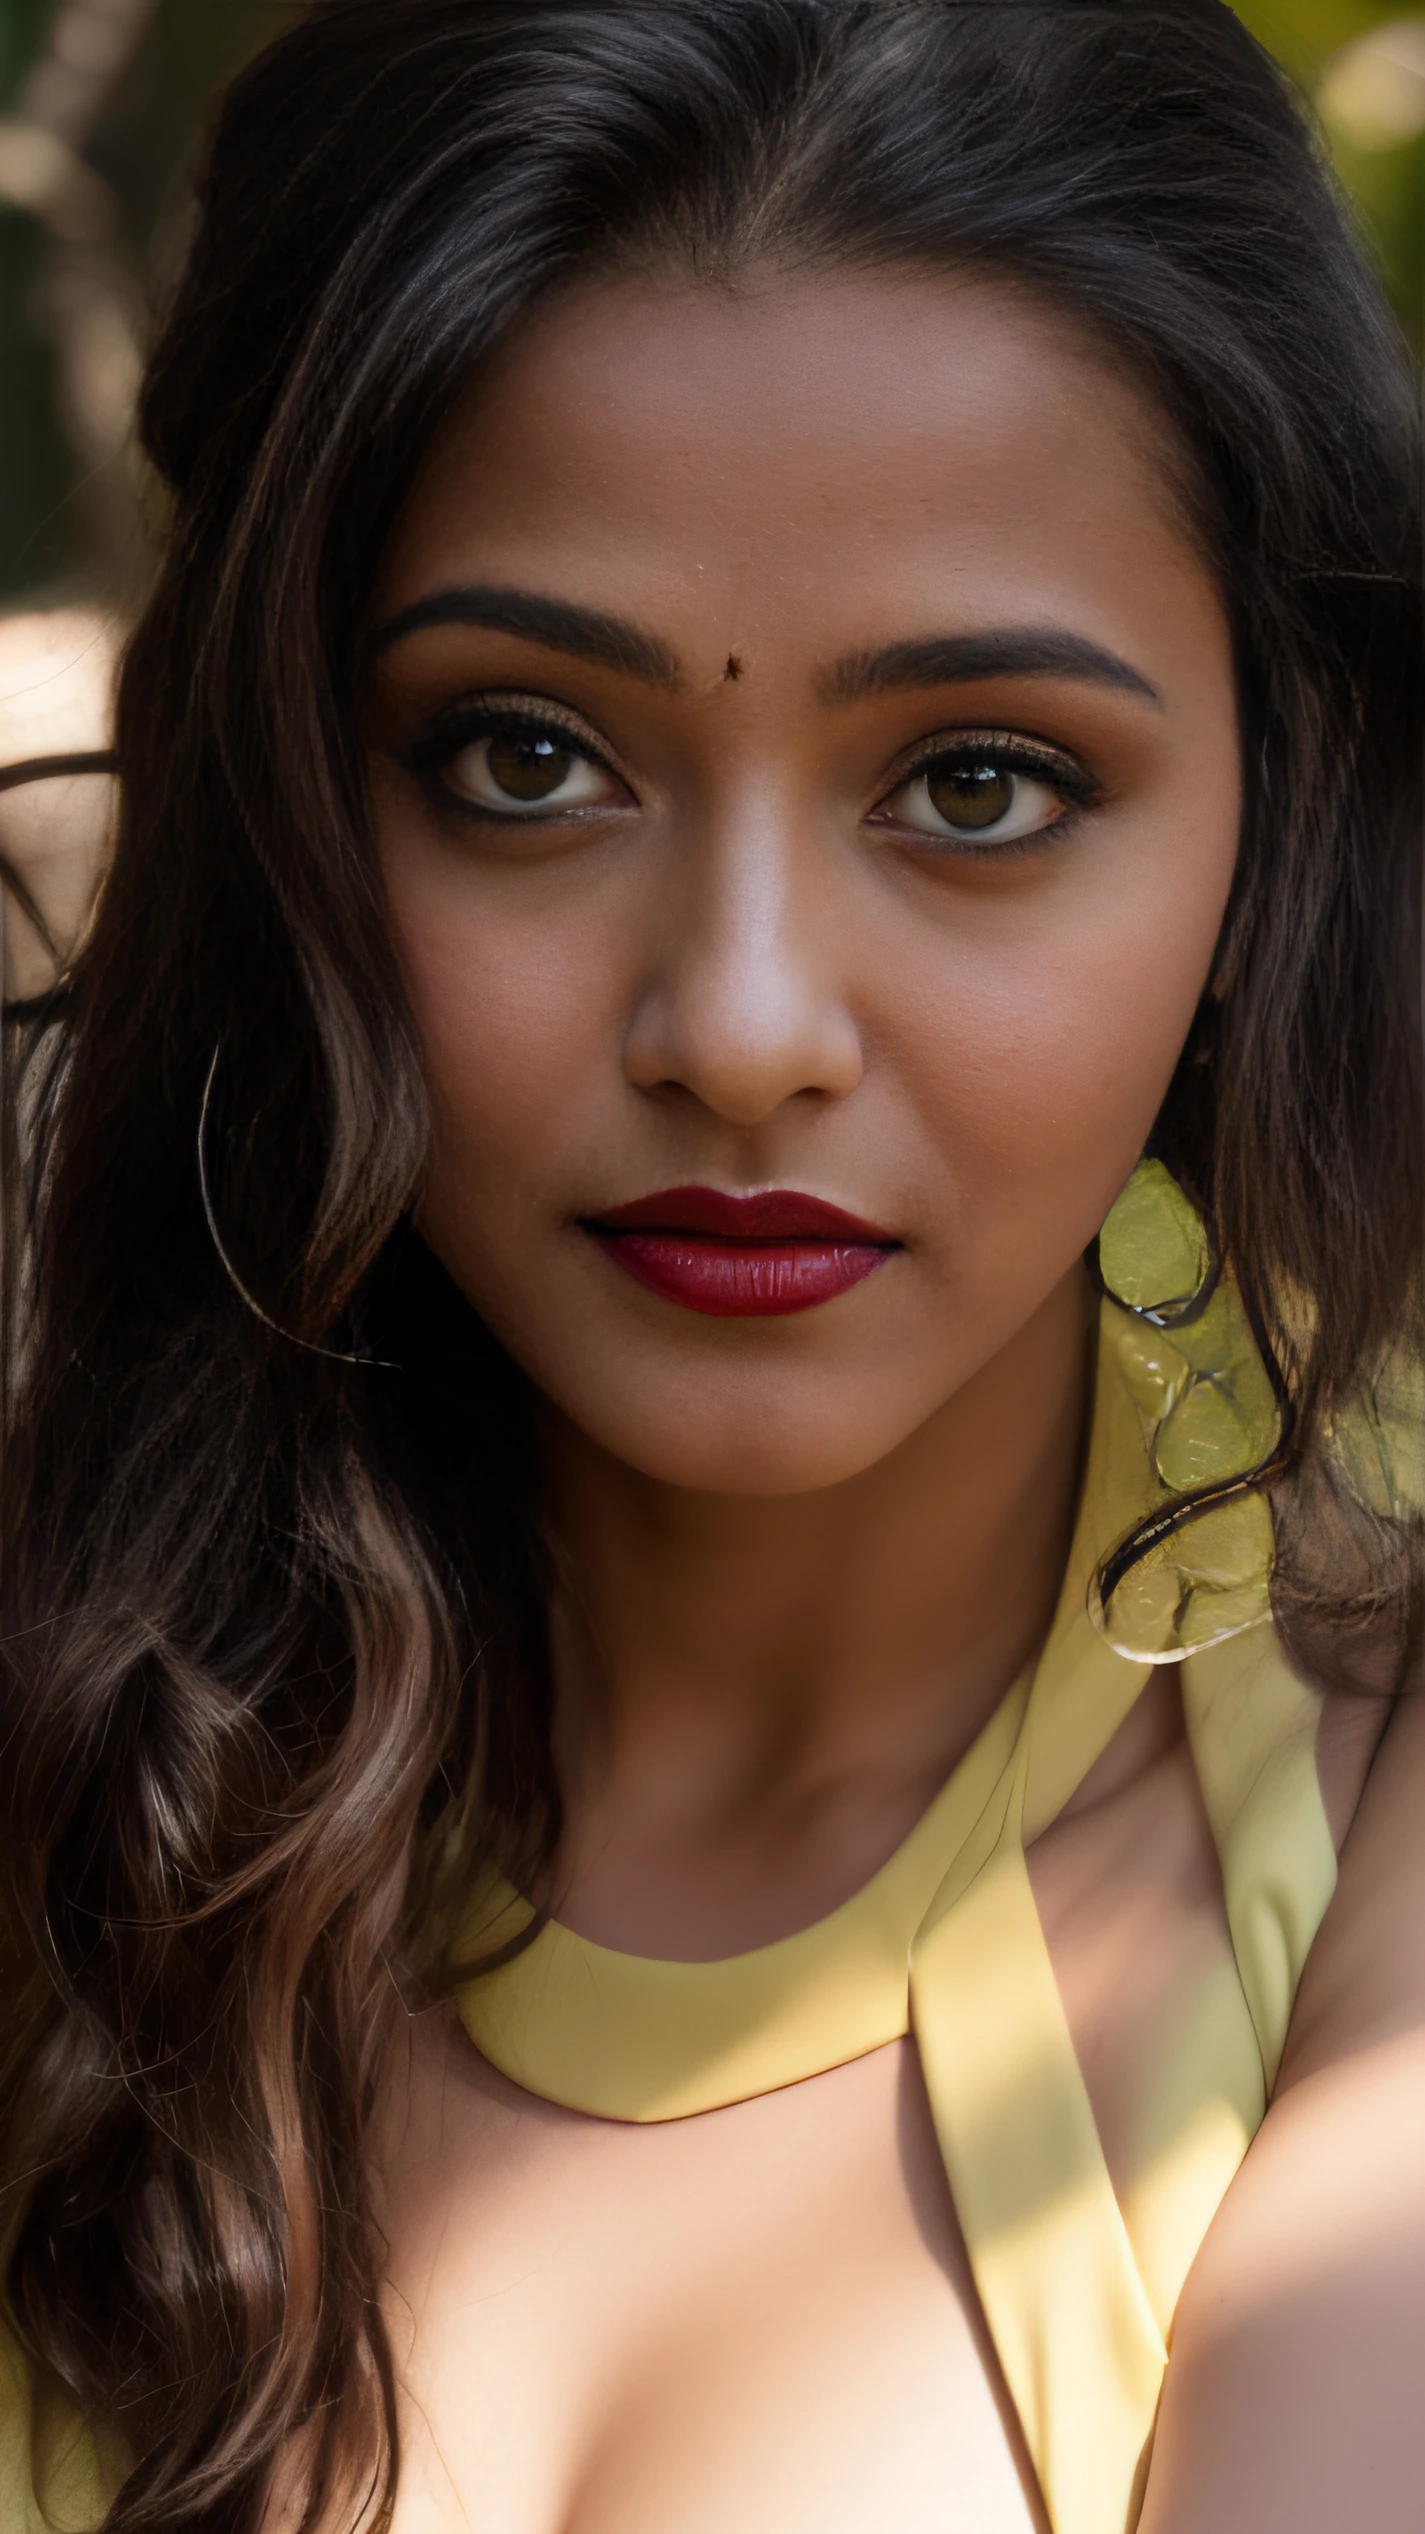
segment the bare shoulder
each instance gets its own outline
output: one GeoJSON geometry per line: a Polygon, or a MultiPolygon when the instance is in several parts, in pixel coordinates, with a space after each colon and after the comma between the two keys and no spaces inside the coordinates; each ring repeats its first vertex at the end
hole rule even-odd
{"type": "Polygon", "coordinates": [[[1342,1849],[1339,1885],[1308,1964],[1283,2066],[1270,2111],[1203,2249],[1183,2296],[1141,2534],[1335,2534],[1342,2525],[1369,2522],[1373,2534],[1413,2534],[1420,2522],[1419,2351],[1425,2343],[1425,1843],[1425,1700],[1402,1697],[1381,1738],[1342,1849]]]}

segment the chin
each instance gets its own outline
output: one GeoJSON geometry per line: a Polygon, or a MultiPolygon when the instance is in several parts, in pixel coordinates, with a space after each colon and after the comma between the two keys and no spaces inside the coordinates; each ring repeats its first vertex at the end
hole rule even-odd
{"type": "Polygon", "coordinates": [[[894,1415],[884,1395],[857,1397],[858,1386],[824,1381],[762,1386],[738,1399],[679,1396],[641,1401],[624,1397],[604,1415],[588,1400],[563,1413],[606,1453],[658,1484],[700,1493],[778,1499],[851,1482],[890,1457],[931,1410],[894,1415]]]}

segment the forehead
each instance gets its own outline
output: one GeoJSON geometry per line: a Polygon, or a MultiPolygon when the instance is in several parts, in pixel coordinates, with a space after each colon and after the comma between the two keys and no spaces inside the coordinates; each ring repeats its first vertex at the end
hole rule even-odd
{"type": "Polygon", "coordinates": [[[678,609],[694,596],[735,611],[792,606],[843,621],[849,601],[872,618],[883,589],[900,625],[907,605],[937,606],[995,583],[995,615],[1070,611],[1089,631],[1096,604],[1130,611],[1164,581],[1208,579],[1183,516],[1171,431],[1147,395],[1087,328],[1011,284],[953,274],[757,272],[730,287],[663,269],[582,283],[537,311],[450,416],[427,455],[392,543],[381,595],[393,606],[463,575],[522,582],[558,566],[560,595],[678,609]]]}

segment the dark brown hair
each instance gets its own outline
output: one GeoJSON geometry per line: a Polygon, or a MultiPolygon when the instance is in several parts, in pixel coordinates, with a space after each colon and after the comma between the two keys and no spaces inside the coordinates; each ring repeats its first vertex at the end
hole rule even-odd
{"type": "Polygon", "coordinates": [[[11,1016],[23,1079],[12,1127],[3,1669],[3,1845],[12,1969],[0,2092],[12,2310],[38,2363],[85,2407],[120,2422],[135,2461],[111,2521],[126,2534],[256,2534],[276,2463],[296,2447],[309,2465],[309,2523],[390,2497],[397,2447],[362,2147],[398,1982],[418,1972],[437,1859],[536,1875],[556,1833],[539,1522],[519,1379],[408,1230],[427,1132],[419,1055],[389,948],[353,729],[357,630],[384,541],[430,431],[481,360],[553,285],[637,251],[724,273],[749,257],[990,269],[1079,312],[1144,378],[1174,427],[1235,628],[1248,787],[1242,853],[1217,973],[1159,1125],[1159,1149],[1202,1199],[1310,1430],[1361,1381],[1414,1304],[1422,1222],[1417,1013],[1419,627],[1412,396],[1401,351],[1305,124],[1273,68],[1216,0],[322,0],[240,78],[216,126],[191,257],[147,375],[142,437],[172,496],[168,553],[122,678],[122,833],[91,941],[57,998],[11,1016]]]}

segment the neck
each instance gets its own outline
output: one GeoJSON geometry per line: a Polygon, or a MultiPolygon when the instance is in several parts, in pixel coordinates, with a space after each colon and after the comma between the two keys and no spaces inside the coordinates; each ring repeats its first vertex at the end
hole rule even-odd
{"type": "Polygon", "coordinates": [[[1086,1392],[1086,1287],[1078,1275],[1061,1285],[1006,1349],[883,1462],[836,1486],[788,1498],[706,1496],[652,1482],[561,1425],[549,1437],[552,1498],[564,1580],[554,1616],[558,1759],[569,1820],[559,1872],[559,1915],[583,1933],[629,1951],[704,1959],[775,1939],[846,1899],[894,1850],[1041,1641],[1054,1607],[1071,1527],[1086,1392]]]}

